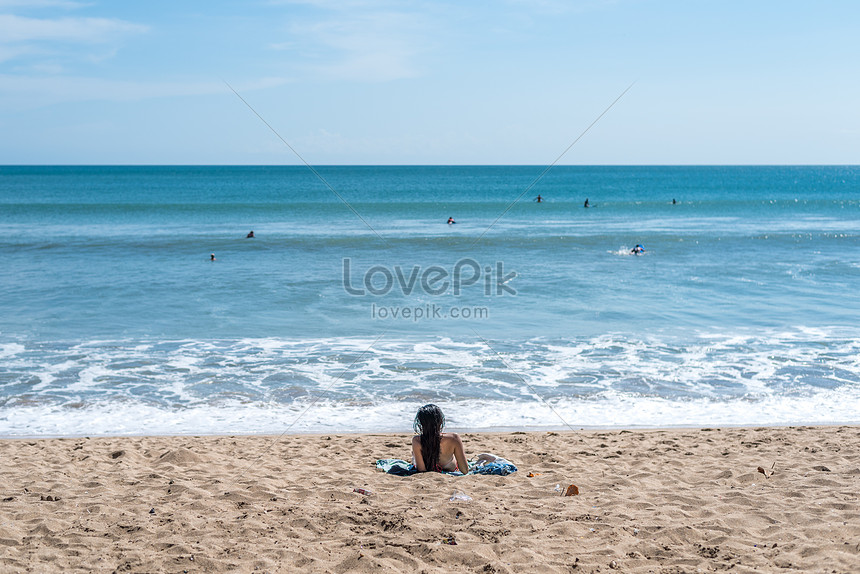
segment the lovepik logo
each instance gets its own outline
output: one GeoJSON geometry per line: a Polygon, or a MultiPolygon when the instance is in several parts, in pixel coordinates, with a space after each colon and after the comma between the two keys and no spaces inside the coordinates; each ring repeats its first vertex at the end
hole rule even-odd
{"type": "Polygon", "coordinates": [[[387,266],[377,264],[366,269],[360,279],[354,282],[352,275],[352,258],[343,258],[342,284],[345,291],[351,296],[386,296],[397,287],[404,296],[409,296],[417,289],[422,293],[433,296],[442,295],[450,291],[455,296],[460,296],[465,289],[480,284],[483,288],[483,294],[488,297],[493,296],[516,295],[517,291],[508,284],[518,275],[514,270],[505,274],[503,262],[499,261],[492,265],[483,266],[477,261],[471,258],[457,260],[450,271],[443,266],[435,265],[424,268],[414,264],[407,273],[401,265],[387,266]]]}

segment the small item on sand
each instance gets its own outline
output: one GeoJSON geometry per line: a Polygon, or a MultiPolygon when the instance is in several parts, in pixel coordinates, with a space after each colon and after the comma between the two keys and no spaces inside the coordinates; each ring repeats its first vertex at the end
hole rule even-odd
{"type": "Polygon", "coordinates": [[[757,466],[757,471],[762,474],[767,478],[765,479],[769,478],[764,468],[760,466],[758,468],[757,466]]]}
{"type": "Polygon", "coordinates": [[[462,492],[458,491],[453,494],[448,501],[454,502],[459,501],[467,502],[472,501],[472,498],[468,495],[462,492]]]}
{"type": "Polygon", "coordinates": [[[560,493],[562,492],[562,488],[560,484],[556,484],[554,488],[554,491],[560,493]]]}
{"type": "Polygon", "coordinates": [[[579,494],[579,490],[577,486],[573,484],[572,484],[567,487],[564,496],[574,496],[579,494]]]}
{"type": "Polygon", "coordinates": [[[373,494],[374,493],[370,490],[362,488],[354,488],[353,491],[354,492],[364,495],[368,496],[373,494]]]}
{"type": "Polygon", "coordinates": [[[530,477],[540,476],[541,473],[528,472],[527,477],[532,478],[530,477]]]}
{"type": "Polygon", "coordinates": [[[448,545],[457,545],[457,543],[454,537],[452,536],[448,536],[442,540],[442,543],[448,545]]]}

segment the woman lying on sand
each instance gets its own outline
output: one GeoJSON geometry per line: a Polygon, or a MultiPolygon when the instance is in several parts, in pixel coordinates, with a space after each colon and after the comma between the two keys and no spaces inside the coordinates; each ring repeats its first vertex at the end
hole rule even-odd
{"type": "Polygon", "coordinates": [[[417,435],[412,438],[413,464],[418,472],[425,472],[429,470],[438,472],[447,471],[459,471],[465,473],[469,473],[469,466],[466,458],[462,441],[457,433],[442,433],[445,422],[445,418],[440,408],[432,403],[419,408],[414,421],[413,427],[417,435]]]}

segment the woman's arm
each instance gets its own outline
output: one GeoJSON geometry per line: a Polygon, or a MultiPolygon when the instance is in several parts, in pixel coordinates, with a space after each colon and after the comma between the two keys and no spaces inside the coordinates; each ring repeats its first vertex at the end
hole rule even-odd
{"type": "Polygon", "coordinates": [[[464,446],[461,439],[457,433],[452,433],[452,437],[454,441],[454,455],[457,462],[458,469],[464,474],[469,473],[469,467],[465,453],[464,446]]]}
{"type": "Polygon", "coordinates": [[[422,453],[421,447],[420,436],[414,436],[412,440],[413,459],[413,463],[418,472],[426,472],[426,470],[422,453]]]}

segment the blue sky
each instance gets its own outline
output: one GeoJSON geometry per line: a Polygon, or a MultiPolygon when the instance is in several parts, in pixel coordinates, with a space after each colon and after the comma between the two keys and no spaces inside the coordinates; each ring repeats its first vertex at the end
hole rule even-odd
{"type": "Polygon", "coordinates": [[[561,161],[565,164],[860,164],[860,4],[854,2],[582,0],[515,0],[495,2],[401,2],[369,0],[150,1],[0,0],[0,164],[295,164],[300,162],[225,85],[227,81],[311,164],[549,164],[633,81],[635,85],[561,161]]]}

